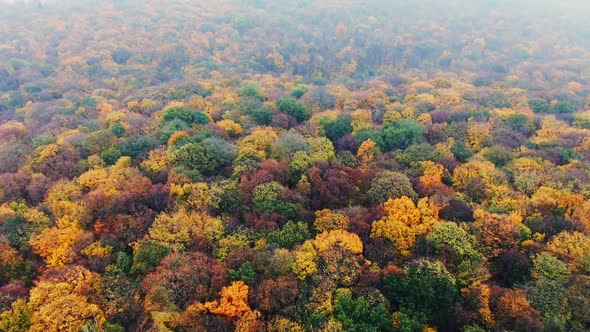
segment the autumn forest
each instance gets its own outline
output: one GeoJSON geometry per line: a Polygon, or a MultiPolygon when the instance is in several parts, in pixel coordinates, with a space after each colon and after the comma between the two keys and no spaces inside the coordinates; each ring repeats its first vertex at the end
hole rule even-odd
{"type": "Polygon", "coordinates": [[[0,332],[238,331],[242,332],[369,331],[590,331],[590,25],[576,1],[526,0],[365,0],[106,0],[0,1],[0,332]]]}

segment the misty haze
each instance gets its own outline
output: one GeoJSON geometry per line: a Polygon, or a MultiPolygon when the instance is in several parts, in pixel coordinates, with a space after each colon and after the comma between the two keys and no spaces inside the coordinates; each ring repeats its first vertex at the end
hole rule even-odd
{"type": "Polygon", "coordinates": [[[216,0],[0,0],[0,332],[158,332],[175,331],[251,332],[590,331],[590,22],[590,1],[572,0],[216,0]]]}

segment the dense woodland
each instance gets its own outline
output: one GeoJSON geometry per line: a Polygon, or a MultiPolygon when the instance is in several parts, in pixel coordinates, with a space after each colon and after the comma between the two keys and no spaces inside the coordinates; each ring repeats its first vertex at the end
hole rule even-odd
{"type": "Polygon", "coordinates": [[[450,1],[254,0],[192,1],[122,0],[0,4],[0,331],[159,331],[590,331],[590,30],[585,13],[541,1],[450,1]]]}

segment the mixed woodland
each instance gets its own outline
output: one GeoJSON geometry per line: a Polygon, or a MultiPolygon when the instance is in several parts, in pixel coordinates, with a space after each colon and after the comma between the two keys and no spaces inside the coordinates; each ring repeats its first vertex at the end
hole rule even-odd
{"type": "Polygon", "coordinates": [[[89,1],[0,4],[0,332],[105,331],[273,331],[589,331],[590,325],[590,30],[584,13],[530,1],[224,0],[143,0],[89,1]]]}

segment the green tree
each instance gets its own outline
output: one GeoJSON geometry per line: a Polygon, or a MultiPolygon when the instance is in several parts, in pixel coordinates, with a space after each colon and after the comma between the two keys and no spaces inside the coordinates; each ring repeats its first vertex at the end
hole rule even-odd
{"type": "Polygon", "coordinates": [[[161,260],[165,257],[170,253],[170,248],[156,241],[146,240],[141,242],[135,252],[133,259],[133,264],[131,268],[131,273],[136,274],[143,275],[159,266],[161,260]]]}
{"type": "Polygon", "coordinates": [[[116,123],[111,124],[109,128],[112,134],[119,138],[120,138],[125,134],[126,130],[124,126],[119,122],[114,122],[116,123]]]}
{"type": "Polygon", "coordinates": [[[260,93],[260,88],[257,84],[253,83],[244,83],[237,92],[241,96],[248,97],[259,101],[263,101],[264,100],[264,96],[260,93]]]}
{"type": "Polygon", "coordinates": [[[335,142],[339,139],[348,134],[352,132],[353,129],[351,124],[353,119],[347,115],[341,115],[335,120],[331,120],[327,118],[320,119],[320,124],[324,131],[325,136],[333,142],[335,142]]]}
{"type": "Polygon", "coordinates": [[[276,105],[278,110],[294,118],[299,122],[307,121],[311,117],[305,106],[290,98],[284,98],[286,99],[281,99],[277,101],[276,105]]]}
{"type": "Polygon", "coordinates": [[[208,116],[202,112],[193,110],[187,108],[181,107],[169,107],[163,114],[162,119],[165,122],[169,122],[175,119],[180,120],[188,124],[199,124],[204,125],[209,123],[210,121],[208,116]]]}
{"type": "Polygon", "coordinates": [[[373,178],[372,182],[367,194],[371,202],[375,204],[383,203],[390,198],[399,198],[403,196],[406,196],[414,199],[418,197],[412,186],[412,185],[407,176],[401,173],[390,171],[383,171],[373,178]]]}
{"type": "Polygon", "coordinates": [[[532,273],[533,281],[526,287],[531,304],[541,313],[543,321],[546,327],[550,327],[556,330],[566,330],[566,326],[572,315],[573,308],[570,306],[567,295],[567,288],[566,283],[571,275],[566,264],[547,252],[544,252],[534,257],[532,273]]]}
{"type": "Polygon", "coordinates": [[[298,222],[288,221],[282,228],[282,229],[271,232],[267,235],[267,239],[269,243],[277,245],[284,248],[291,248],[297,244],[302,243],[306,240],[310,238],[311,236],[307,223],[302,222],[298,222]]]}
{"type": "Polygon", "coordinates": [[[354,299],[351,293],[348,289],[339,289],[334,296],[334,315],[342,325],[345,331],[375,332],[382,331],[393,331],[392,317],[385,304],[381,301],[376,300],[371,303],[364,297],[360,296],[354,299]]]}
{"type": "Polygon", "coordinates": [[[531,109],[536,113],[545,113],[549,112],[550,108],[550,106],[548,102],[544,99],[540,98],[532,98],[528,100],[528,104],[531,109]]]}
{"type": "Polygon", "coordinates": [[[454,155],[456,159],[463,163],[466,163],[473,155],[474,154],[472,150],[467,147],[463,142],[459,141],[458,141],[451,147],[451,151],[454,155]]]}
{"type": "Polygon", "coordinates": [[[394,274],[385,277],[383,283],[383,293],[390,301],[395,308],[402,310],[410,310],[423,314],[425,320],[421,323],[426,324],[432,323],[437,324],[442,324],[448,320],[451,315],[456,298],[458,294],[455,284],[455,280],[440,261],[431,261],[424,259],[419,259],[409,263],[404,269],[404,273],[400,275],[394,274]]]}
{"type": "Polygon", "coordinates": [[[418,144],[424,142],[425,140],[426,129],[424,125],[412,119],[404,119],[390,122],[385,125],[382,130],[383,139],[386,149],[386,150],[399,149],[403,149],[413,144],[418,144]]]}
{"type": "Polygon", "coordinates": [[[293,219],[296,218],[299,210],[299,206],[293,203],[287,202],[283,200],[286,195],[286,189],[276,181],[265,183],[259,185],[254,189],[253,196],[253,207],[261,213],[276,213],[284,215],[289,219],[293,219]]]}
{"type": "Polygon", "coordinates": [[[293,88],[291,92],[291,96],[297,99],[301,98],[309,89],[310,88],[306,85],[300,84],[293,88]]]}
{"type": "Polygon", "coordinates": [[[576,109],[576,108],[571,102],[567,101],[565,101],[557,103],[553,109],[556,113],[564,114],[565,113],[569,114],[570,113],[574,113],[576,109]]]}
{"type": "Polygon", "coordinates": [[[450,247],[461,259],[480,260],[484,257],[476,250],[476,239],[465,230],[453,222],[436,223],[428,234],[426,238],[428,242],[435,250],[437,254],[445,247],[450,247]]]}
{"type": "Polygon", "coordinates": [[[175,166],[181,166],[189,169],[193,169],[205,174],[210,174],[230,164],[236,155],[236,148],[223,140],[215,137],[211,137],[204,140],[200,143],[189,143],[171,151],[169,155],[170,162],[175,166]]]}

